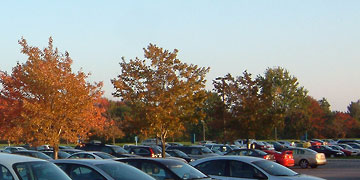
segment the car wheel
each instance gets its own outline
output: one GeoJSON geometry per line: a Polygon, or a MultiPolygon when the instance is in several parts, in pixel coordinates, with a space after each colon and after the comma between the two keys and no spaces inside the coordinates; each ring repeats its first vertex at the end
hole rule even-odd
{"type": "Polygon", "coordinates": [[[317,165],[310,165],[311,168],[317,168],[317,165]]]}
{"type": "Polygon", "coordinates": [[[304,169],[305,169],[306,167],[307,169],[309,164],[307,160],[304,159],[299,162],[300,167],[304,169]]]}

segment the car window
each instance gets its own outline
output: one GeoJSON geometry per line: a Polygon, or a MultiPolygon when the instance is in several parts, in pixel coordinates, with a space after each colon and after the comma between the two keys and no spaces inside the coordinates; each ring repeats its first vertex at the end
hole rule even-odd
{"type": "Polygon", "coordinates": [[[14,179],[12,175],[9,170],[5,167],[1,165],[0,166],[0,179],[3,180],[12,180],[14,179]]]}
{"type": "Polygon", "coordinates": [[[74,165],[72,169],[69,174],[72,179],[75,180],[80,180],[84,179],[89,180],[105,180],[105,178],[100,174],[94,170],[90,168],[83,166],[78,165],[74,165]]]}
{"type": "Polygon", "coordinates": [[[144,156],[146,155],[150,155],[150,151],[144,148],[134,148],[130,150],[130,153],[144,156]]]}
{"type": "Polygon", "coordinates": [[[81,158],[90,159],[95,159],[95,156],[94,156],[90,154],[83,154],[83,157],[81,158]]]}
{"type": "Polygon", "coordinates": [[[62,171],[55,165],[49,162],[27,162],[25,163],[17,163],[13,165],[14,169],[16,173],[20,178],[22,180],[45,180],[49,179],[56,180],[70,180],[70,178],[62,171]]]}
{"type": "Polygon", "coordinates": [[[103,170],[115,180],[153,180],[153,178],[140,170],[134,167],[127,165],[123,163],[117,162],[110,162],[112,163],[97,164],[96,166],[103,170]]]}
{"type": "Polygon", "coordinates": [[[106,147],[101,147],[101,150],[99,151],[105,152],[111,154],[112,153],[112,149],[109,147],[108,147],[104,146],[106,147]]]}
{"type": "Polygon", "coordinates": [[[175,152],[171,151],[166,151],[167,153],[174,157],[178,157],[178,156],[175,152]]]}
{"type": "Polygon", "coordinates": [[[141,170],[146,173],[158,180],[171,179],[175,179],[169,172],[162,167],[157,164],[154,163],[144,162],[141,165],[141,170]]]}
{"type": "Polygon", "coordinates": [[[201,153],[200,149],[196,148],[192,148],[191,150],[191,154],[194,155],[201,155],[201,153]]]}
{"type": "Polygon", "coordinates": [[[115,158],[115,157],[109,154],[105,153],[93,153],[96,155],[102,158],[103,159],[110,159],[115,158]]]}
{"type": "Polygon", "coordinates": [[[295,176],[299,174],[277,163],[271,161],[265,160],[260,160],[258,161],[251,162],[254,164],[258,167],[265,171],[266,172],[271,175],[278,176],[295,176]]]}
{"type": "Polygon", "coordinates": [[[208,176],[204,174],[197,169],[193,167],[186,163],[179,161],[171,161],[165,164],[167,165],[164,165],[168,168],[179,177],[180,177],[183,179],[199,179],[208,177],[208,176]]]}
{"type": "Polygon", "coordinates": [[[76,154],[72,155],[67,158],[72,159],[80,158],[80,155],[82,154],[76,154]]]}
{"type": "Polygon", "coordinates": [[[230,171],[230,175],[231,177],[244,178],[249,178],[251,179],[257,177],[263,177],[265,178],[266,176],[254,167],[246,163],[238,161],[230,161],[229,165],[230,171]]]}
{"type": "Polygon", "coordinates": [[[225,176],[226,162],[225,160],[211,160],[213,161],[208,161],[194,166],[202,172],[209,175],[224,176],[225,176]]]}

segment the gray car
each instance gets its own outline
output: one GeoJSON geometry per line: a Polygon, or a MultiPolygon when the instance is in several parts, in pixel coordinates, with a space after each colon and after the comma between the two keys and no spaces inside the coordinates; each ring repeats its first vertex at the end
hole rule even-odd
{"type": "Polygon", "coordinates": [[[213,178],[221,180],[252,180],[256,179],[279,180],[287,180],[291,179],[302,180],[325,180],[317,177],[299,174],[277,163],[260,158],[244,156],[218,156],[216,157],[210,157],[197,160],[188,164],[193,166],[199,170],[213,178]]]}
{"type": "Polygon", "coordinates": [[[327,162],[326,158],[324,153],[319,153],[313,150],[306,148],[295,147],[293,148],[286,149],[293,152],[294,163],[302,168],[307,168],[310,166],[311,168],[315,168],[320,165],[325,165],[327,162]]]}
{"type": "Polygon", "coordinates": [[[181,151],[185,153],[190,157],[194,159],[198,159],[206,157],[219,156],[218,154],[214,153],[208,148],[204,146],[199,145],[196,145],[192,146],[171,146],[166,149],[169,150],[176,149],[181,151]]]}
{"type": "Polygon", "coordinates": [[[0,153],[0,179],[3,180],[41,180],[71,180],[62,170],[52,163],[45,160],[41,160],[41,159],[24,156],[12,154],[4,153],[0,153]]]}
{"type": "Polygon", "coordinates": [[[59,166],[63,170],[74,180],[153,180],[155,179],[138,169],[124,163],[118,162],[111,160],[105,160],[83,159],[64,159],[60,160],[53,160],[52,162],[59,166]]]}

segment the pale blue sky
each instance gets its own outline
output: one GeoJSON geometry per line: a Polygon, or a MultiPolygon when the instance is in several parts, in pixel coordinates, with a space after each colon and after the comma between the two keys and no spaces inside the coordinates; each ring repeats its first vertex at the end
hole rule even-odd
{"type": "Polygon", "coordinates": [[[230,73],[236,77],[246,70],[254,75],[263,74],[267,67],[282,66],[299,79],[300,85],[305,87],[314,98],[319,99],[323,97],[328,98],[333,110],[345,111],[350,102],[360,100],[359,68],[360,50],[360,1],[340,0],[303,0],[299,1],[291,0],[247,0],[181,0],[175,1],[167,0],[93,1],[86,0],[50,1],[5,0],[0,2],[0,70],[10,71],[17,61],[23,63],[27,58],[20,54],[20,47],[16,42],[23,36],[31,46],[46,47],[49,36],[54,38],[54,44],[61,52],[68,51],[74,60],[73,69],[78,70],[82,67],[84,71],[92,73],[90,81],[104,81],[105,97],[111,97],[113,90],[110,80],[119,74],[121,68],[118,64],[123,56],[127,59],[138,57],[143,58],[143,48],[152,43],[169,50],[178,49],[180,59],[185,62],[212,68],[207,77],[207,89],[212,89],[212,79],[230,73]]]}

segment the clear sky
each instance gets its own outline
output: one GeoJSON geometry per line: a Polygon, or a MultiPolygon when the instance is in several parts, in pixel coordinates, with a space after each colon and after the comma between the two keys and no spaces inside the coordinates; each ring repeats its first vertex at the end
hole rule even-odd
{"type": "Polygon", "coordinates": [[[84,72],[92,72],[90,81],[104,81],[105,96],[109,98],[115,90],[109,81],[120,73],[119,63],[123,55],[128,60],[136,57],[143,58],[143,48],[152,43],[169,50],[178,49],[179,59],[184,62],[212,68],[207,77],[207,89],[212,89],[212,79],[230,73],[234,76],[240,76],[245,69],[254,75],[263,74],[268,67],[281,66],[288,70],[290,74],[298,78],[300,85],[305,87],[315,99],[327,98],[331,105],[332,110],[346,111],[350,102],[360,100],[360,61],[360,1],[340,0],[211,0],[149,0],[107,1],[73,0],[50,1],[2,0],[0,4],[0,70],[11,72],[11,68],[18,62],[23,63],[27,58],[20,53],[20,45],[16,42],[23,36],[31,46],[46,47],[49,36],[53,37],[55,46],[62,52],[68,51],[73,59],[73,70],[76,71],[82,68],[84,72]]]}

